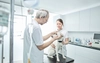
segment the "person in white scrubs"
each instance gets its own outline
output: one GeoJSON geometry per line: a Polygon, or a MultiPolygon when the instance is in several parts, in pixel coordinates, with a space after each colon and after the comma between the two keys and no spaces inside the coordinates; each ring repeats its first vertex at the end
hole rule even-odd
{"type": "MultiPolygon", "coordinates": [[[[66,46],[68,44],[69,41],[69,35],[68,35],[68,31],[64,29],[64,27],[63,26],[65,26],[63,25],[63,20],[62,19],[58,19],[56,20],[56,25],[57,25],[57,31],[59,31],[62,35],[63,36],[63,40],[62,39],[60,41],[62,41],[62,43],[64,47],[63,48],[64,50],[63,52],[65,56],[67,56],[67,50],[66,50],[66,46]]],[[[55,42],[51,44],[50,47],[48,48],[48,57],[53,58],[53,56],[55,56],[56,53],[55,47],[57,47],[55,46],[55,42]]],[[[58,53],[60,53],[61,55],[62,51],[61,50],[58,51],[58,53]]],[[[59,40],[58,41],[59,41],[59,40]]]]}
{"type": "Polygon", "coordinates": [[[31,63],[43,63],[43,54],[44,56],[43,49],[44,49],[54,42],[56,40],[62,37],[55,36],[54,38],[51,38],[51,40],[47,42],[43,43],[43,41],[44,41],[54,34],[58,33],[56,31],[52,32],[47,35],[42,37],[42,32],[40,26],[41,25],[45,24],[48,20],[49,16],[49,12],[47,10],[41,9],[42,10],[38,10],[35,17],[32,22],[33,23],[31,23],[27,26],[26,27],[24,33],[24,45],[23,49],[24,47],[23,56],[23,63],[28,63],[28,58],[30,62],[31,63]],[[32,45],[31,50],[30,54],[29,52],[30,50],[30,46],[32,45]],[[32,31],[31,35],[29,29],[30,31],[30,29],[32,30],[32,31]],[[28,52],[29,54],[30,56],[29,58],[28,56],[28,52]],[[32,27],[33,27],[33,28],[29,28],[32,27]]]}

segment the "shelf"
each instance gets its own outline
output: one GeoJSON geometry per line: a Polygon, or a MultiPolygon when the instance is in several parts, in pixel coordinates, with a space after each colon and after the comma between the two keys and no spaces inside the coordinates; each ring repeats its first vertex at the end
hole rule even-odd
{"type": "Polygon", "coordinates": [[[100,33],[100,31],[67,31],[70,33],[100,33]]]}
{"type": "Polygon", "coordinates": [[[98,50],[100,50],[100,48],[94,47],[92,46],[80,45],[73,42],[69,42],[69,44],[78,46],[88,48],[98,50]]]}

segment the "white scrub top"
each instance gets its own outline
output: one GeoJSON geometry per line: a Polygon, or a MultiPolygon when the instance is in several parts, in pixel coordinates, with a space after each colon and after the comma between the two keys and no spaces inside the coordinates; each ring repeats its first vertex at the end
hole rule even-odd
{"type": "MultiPolygon", "coordinates": [[[[43,43],[43,39],[41,29],[38,23],[36,22],[38,21],[34,21],[30,24],[33,24],[33,30],[32,37],[33,43],[31,51],[30,56],[31,63],[43,63],[43,50],[39,50],[37,47],[38,45],[42,45],[43,43]]],[[[23,63],[27,63],[28,62],[27,59],[28,61],[28,56],[27,55],[29,52],[29,50],[31,42],[29,41],[31,41],[30,38],[29,27],[30,23],[26,28],[24,32],[24,45],[23,49],[24,47],[23,56],[23,63]]]]}
{"type": "MultiPolygon", "coordinates": [[[[68,33],[69,32],[63,29],[59,31],[63,36],[63,41],[65,41],[65,39],[69,37],[68,33]]],[[[67,52],[66,45],[62,45],[65,47],[63,47],[64,51],[64,55],[67,56],[67,52]]],[[[61,51],[60,49],[58,53],[61,53],[61,51]]]]}

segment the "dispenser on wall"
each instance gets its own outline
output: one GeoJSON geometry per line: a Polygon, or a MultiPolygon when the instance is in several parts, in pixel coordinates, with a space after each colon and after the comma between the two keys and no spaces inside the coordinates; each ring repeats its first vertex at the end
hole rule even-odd
{"type": "Polygon", "coordinates": [[[92,44],[93,47],[97,47],[100,48],[100,33],[94,33],[94,38],[93,36],[94,42],[92,44]]]}

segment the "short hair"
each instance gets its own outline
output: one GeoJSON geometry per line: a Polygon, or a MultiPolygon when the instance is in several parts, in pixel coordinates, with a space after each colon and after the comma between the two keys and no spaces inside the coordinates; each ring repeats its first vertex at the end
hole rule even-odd
{"type": "Polygon", "coordinates": [[[37,11],[35,18],[44,18],[48,16],[49,14],[49,12],[47,10],[41,9],[37,11]]]}

